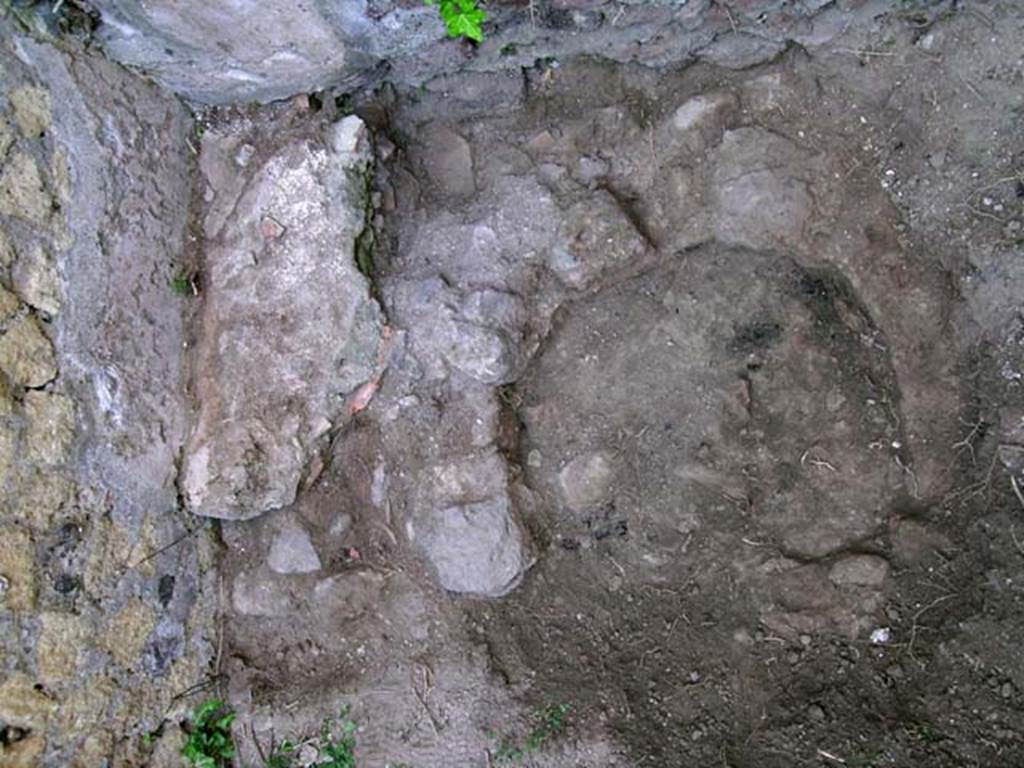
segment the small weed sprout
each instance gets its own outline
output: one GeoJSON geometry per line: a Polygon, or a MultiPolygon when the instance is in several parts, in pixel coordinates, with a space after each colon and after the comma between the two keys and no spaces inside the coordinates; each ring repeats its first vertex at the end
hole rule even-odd
{"type": "Polygon", "coordinates": [[[178,296],[187,297],[193,293],[193,285],[191,276],[187,273],[183,271],[176,274],[171,280],[170,285],[173,292],[178,296]]]}
{"type": "Polygon", "coordinates": [[[195,768],[227,768],[235,756],[236,751],[230,730],[236,716],[221,699],[212,699],[205,702],[194,711],[190,722],[187,727],[188,737],[182,753],[189,765],[195,768]]]}
{"type": "Polygon", "coordinates": [[[356,768],[355,745],[355,723],[347,719],[348,710],[346,708],[337,719],[329,719],[324,722],[318,737],[308,739],[297,744],[287,740],[275,747],[265,762],[266,768],[297,768],[301,765],[310,768],[356,768]],[[314,762],[310,763],[302,759],[305,751],[310,749],[315,753],[314,762]]]}
{"type": "Polygon", "coordinates": [[[477,0],[423,0],[427,6],[438,6],[441,17],[445,24],[449,37],[454,38],[464,37],[477,43],[482,42],[484,38],[482,24],[487,18],[487,13],[479,5],[477,0]]]}
{"type": "Polygon", "coordinates": [[[338,720],[333,723],[329,721],[325,722],[322,729],[320,743],[320,757],[327,760],[322,759],[316,764],[316,768],[355,768],[356,764],[354,751],[355,747],[355,740],[354,735],[356,728],[355,723],[347,719],[347,710],[344,710],[338,720]]]}
{"type": "Polygon", "coordinates": [[[535,722],[524,742],[520,742],[507,736],[502,739],[495,754],[496,762],[520,762],[532,753],[537,752],[550,741],[564,732],[566,727],[566,719],[572,708],[570,704],[562,703],[547,706],[535,713],[535,722]]]}

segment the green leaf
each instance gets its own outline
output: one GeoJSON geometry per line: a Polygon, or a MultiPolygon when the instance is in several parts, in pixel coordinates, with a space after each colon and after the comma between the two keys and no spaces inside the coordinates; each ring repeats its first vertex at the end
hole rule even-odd
{"type": "Polygon", "coordinates": [[[224,702],[218,699],[212,699],[205,702],[196,709],[193,715],[193,720],[196,726],[202,728],[211,717],[226,706],[224,702]]]}
{"type": "Polygon", "coordinates": [[[453,37],[463,36],[478,43],[483,41],[483,33],[481,24],[486,18],[486,12],[477,9],[470,11],[462,11],[452,16],[447,23],[449,35],[453,37]]]}
{"type": "Polygon", "coordinates": [[[482,24],[487,18],[487,13],[479,7],[478,0],[424,0],[425,4],[429,6],[438,5],[441,17],[445,24],[449,36],[453,38],[463,37],[478,42],[482,42],[483,36],[482,24]]]}

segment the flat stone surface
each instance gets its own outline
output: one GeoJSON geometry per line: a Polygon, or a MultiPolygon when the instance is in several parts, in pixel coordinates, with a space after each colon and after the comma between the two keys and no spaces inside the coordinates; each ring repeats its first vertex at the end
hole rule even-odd
{"type": "Polygon", "coordinates": [[[505,594],[517,585],[523,573],[533,562],[526,537],[515,516],[508,490],[507,467],[499,455],[490,453],[465,457],[426,471],[417,504],[416,515],[406,524],[409,538],[424,556],[444,589],[460,594],[495,597],[505,594]]]}
{"type": "Polygon", "coordinates": [[[829,572],[829,579],[838,586],[850,586],[879,587],[883,585],[889,573],[889,564],[884,558],[868,555],[860,555],[842,558],[833,565],[829,572]]]}
{"type": "Polygon", "coordinates": [[[321,562],[307,532],[295,522],[287,522],[273,537],[267,559],[270,569],[277,573],[283,574],[315,572],[321,568],[321,562]]]}
{"type": "Polygon", "coordinates": [[[183,487],[189,506],[196,514],[243,520],[293,502],[305,464],[333,426],[340,425],[346,397],[376,374],[382,321],[365,279],[355,264],[355,241],[364,228],[364,180],[369,160],[369,141],[359,120],[353,116],[328,129],[330,136],[298,138],[283,135],[280,147],[265,162],[241,167],[219,159],[234,153],[238,139],[209,131],[203,139],[204,164],[213,196],[206,222],[208,238],[201,337],[196,349],[194,375],[198,414],[188,442],[183,487]],[[271,219],[278,225],[270,235],[265,222],[271,219]]]}
{"type": "Polygon", "coordinates": [[[499,597],[516,586],[527,564],[522,533],[513,520],[507,498],[500,497],[480,502],[455,505],[434,510],[429,516],[423,515],[413,527],[412,535],[434,569],[440,586],[458,594],[499,597]]]}
{"type": "Polygon", "coordinates": [[[808,184],[810,179],[822,174],[822,166],[816,162],[812,152],[803,149],[787,139],[758,128],[743,127],[727,131],[716,154],[712,186],[714,198],[714,218],[716,234],[723,242],[757,249],[790,248],[801,243],[807,234],[807,227],[816,210],[808,184]]]}

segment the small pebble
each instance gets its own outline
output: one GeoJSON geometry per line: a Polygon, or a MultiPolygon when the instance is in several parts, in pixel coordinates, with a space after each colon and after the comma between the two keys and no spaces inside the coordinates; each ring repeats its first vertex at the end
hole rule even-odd
{"type": "Polygon", "coordinates": [[[870,641],[875,645],[883,645],[888,643],[891,639],[891,630],[887,627],[882,627],[874,630],[870,636],[870,641]]]}
{"type": "Polygon", "coordinates": [[[264,216],[261,221],[260,228],[261,233],[264,238],[270,240],[279,238],[284,234],[285,228],[277,220],[270,216],[264,216]]]}
{"type": "Polygon", "coordinates": [[[298,758],[300,765],[305,767],[317,765],[321,756],[317,748],[312,744],[305,744],[301,749],[299,753],[298,758]]]}
{"type": "Polygon", "coordinates": [[[236,164],[240,167],[246,167],[255,153],[255,147],[250,144],[243,144],[236,153],[235,158],[236,164]]]}

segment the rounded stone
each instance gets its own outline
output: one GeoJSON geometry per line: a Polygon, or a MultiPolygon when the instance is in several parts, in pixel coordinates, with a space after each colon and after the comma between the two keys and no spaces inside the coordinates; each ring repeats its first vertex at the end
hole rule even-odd
{"type": "Polygon", "coordinates": [[[448,506],[423,517],[411,527],[412,534],[436,572],[440,585],[450,592],[494,597],[504,595],[516,586],[529,563],[522,532],[512,517],[508,498],[499,497],[480,502],[448,506]]]}
{"type": "Polygon", "coordinates": [[[613,471],[610,461],[604,453],[593,453],[576,456],[560,471],[558,478],[564,500],[567,506],[577,512],[598,504],[604,500],[610,488],[613,471]]]}
{"type": "Polygon", "coordinates": [[[289,524],[280,530],[273,539],[268,556],[268,565],[274,572],[282,574],[309,573],[321,570],[321,561],[306,531],[296,524],[289,524]]]}

